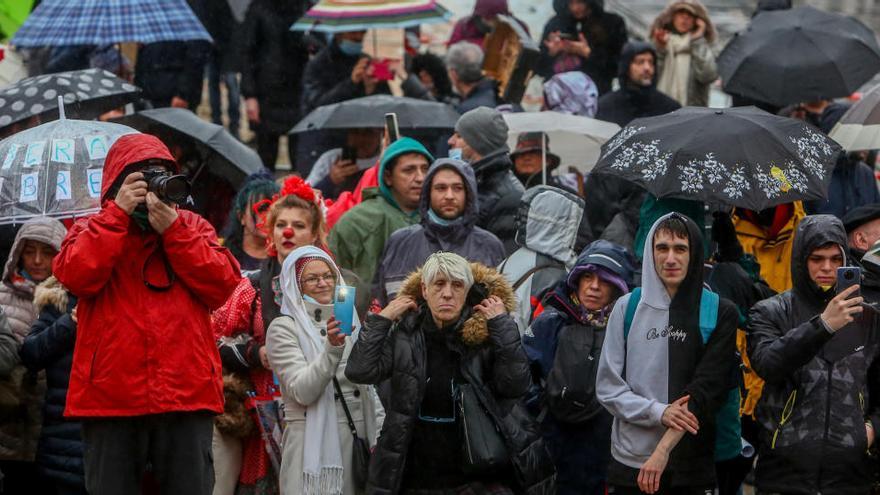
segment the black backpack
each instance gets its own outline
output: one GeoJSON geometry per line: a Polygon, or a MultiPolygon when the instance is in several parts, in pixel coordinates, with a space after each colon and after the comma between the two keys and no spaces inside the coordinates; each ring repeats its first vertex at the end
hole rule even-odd
{"type": "Polygon", "coordinates": [[[600,355],[605,335],[605,328],[600,329],[578,325],[566,324],[560,331],[553,366],[546,379],[545,394],[545,402],[550,414],[560,422],[571,424],[577,424],[589,421],[604,409],[596,398],[596,378],[600,355]]]}

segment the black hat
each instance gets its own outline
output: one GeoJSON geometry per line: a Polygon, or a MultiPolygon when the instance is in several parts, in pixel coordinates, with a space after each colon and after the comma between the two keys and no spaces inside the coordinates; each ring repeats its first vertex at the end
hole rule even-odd
{"type": "Polygon", "coordinates": [[[880,219],[880,203],[876,203],[874,204],[864,205],[853,209],[846,213],[842,219],[846,232],[849,233],[863,225],[874,220],[880,219]]]}
{"type": "Polygon", "coordinates": [[[541,152],[543,147],[542,142],[546,143],[546,157],[548,170],[552,170],[559,166],[561,160],[559,156],[550,152],[549,139],[543,132],[526,132],[518,135],[516,147],[514,151],[510,154],[511,159],[515,160],[518,155],[530,152],[541,152]]]}

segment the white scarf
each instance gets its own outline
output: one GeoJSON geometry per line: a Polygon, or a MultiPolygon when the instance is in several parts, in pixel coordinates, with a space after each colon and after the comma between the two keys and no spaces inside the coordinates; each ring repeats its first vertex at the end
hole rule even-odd
{"type": "MultiPolygon", "coordinates": [[[[344,485],[342,456],[334,395],[335,391],[331,380],[316,403],[308,407],[305,422],[303,461],[303,495],[329,495],[342,494],[344,485]]],[[[338,269],[333,261],[326,252],[313,246],[303,246],[290,253],[284,261],[280,275],[283,296],[280,313],[291,317],[295,320],[294,331],[307,362],[314,362],[320,356],[325,344],[325,339],[308,314],[296,276],[296,261],[303,257],[317,257],[323,259],[336,274],[338,283],[345,284],[338,269]]]]}
{"type": "Polygon", "coordinates": [[[690,48],[691,42],[690,34],[682,34],[670,33],[667,41],[666,50],[667,54],[662,67],[658,84],[658,90],[677,101],[684,106],[688,105],[688,91],[690,76],[691,54],[690,48]]]}

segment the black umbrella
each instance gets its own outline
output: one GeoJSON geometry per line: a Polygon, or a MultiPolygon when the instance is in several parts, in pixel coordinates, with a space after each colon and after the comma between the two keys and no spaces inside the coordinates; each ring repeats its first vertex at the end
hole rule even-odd
{"type": "Polygon", "coordinates": [[[602,155],[593,172],[618,176],[638,184],[657,197],[678,197],[757,210],[793,201],[825,198],[833,169],[842,150],[834,141],[804,122],[770,114],[754,107],[739,107],[725,110],[693,107],[687,107],[665,115],[634,120],[603,146],[602,155]]]}
{"type": "Polygon", "coordinates": [[[134,128],[146,133],[150,133],[165,137],[169,132],[186,141],[191,141],[202,151],[211,172],[227,180],[233,187],[238,188],[249,175],[256,173],[264,168],[257,153],[236,139],[221,126],[203,120],[189,110],[178,108],[159,108],[145,111],[115,119],[120,123],[134,128]]]}
{"type": "Polygon", "coordinates": [[[779,106],[850,95],[880,71],[880,50],[873,31],[856,19],[807,7],[801,7],[790,10],[765,12],[756,16],[746,30],[738,33],[727,45],[717,60],[719,72],[726,92],[779,106]]]}
{"type": "Polygon", "coordinates": [[[433,129],[452,129],[460,116],[453,108],[446,104],[418,99],[385,95],[373,95],[324,106],[317,108],[300,121],[289,133],[294,134],[311,131],[335,129],[368,128],[382,128],[385,124],[384,117],[385,113],[396,113],[400,130],[433,129]]]}
{"type": "Polygon", "coordinates": [[[98,68],[50,74],[27,78],[0,90],[0,135],[6,127],[38,115],[43,122],[58,119],[58,95],[63,97],[67,117],[85,120],[91,120],[106,112],[138,99],[141,89],[117,77],[111,72],[98,68]]]}

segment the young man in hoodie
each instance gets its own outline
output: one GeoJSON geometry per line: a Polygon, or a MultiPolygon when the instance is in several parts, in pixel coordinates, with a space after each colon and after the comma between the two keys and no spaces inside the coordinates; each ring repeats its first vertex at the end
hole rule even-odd
{"type": "Polygon", "coordinates": [[[386,243],[392,233],[399,229],[415,224],[419,219],[418,209],[426,173],[433,158],[421,143],[411,138],[404,137],[391,144],[385,151],[380,162],[378,174],[379,187],[364,190],[364,200],[341,217],[329,234],[328,243],[339,267],[351,270],[365,283],[372,281],[386,243]]]}
{"type": "Polygon", "coordinates": [[[497,266],[505,257],[504,246],[495,235],[475,225],[478,212],[476,182],[473,171],[466,163],[453,159],[443,158],[435,161],[426,174],[419,204],[420,223],[399,230],[393,233],[386,244],[373,283],[373,295],[383,306],[394,298],[406,277],[423,265],[431,254],[441,251],[456,253],[471,262],[478,262],[486,266],[497,266]]]}
{"type": "Polygon", "coordinates": [[[649,235],[650,242],[645,243],[641,293],[633,312],[629,307],[631,295],[622,296],[617,302],[609,319],[597,375],[596,390],[599,402],[614,416],[611,439],[612,462],[609,467],[608,480],[618,494],[659,493],[664,494],[712,494],[716,483],[714,457],[715,445],[715,416],[726,398],[735,378],[735,335],[737,316],[735,305],[721,298],[714,307],[703,289],[703,249],[700,231],[693,221],[676,212],[657,219],[649,235]],[[701,328],[701,311],[717,309],[715,327],[708,332],[701,328]]]}
{"type": "Polygon", "coordinates": [[[800,222],[795,236],[792,259],[792,289],[756,304],[750,312],[748,328],[748,351],[752,369],[766,381],[757,408],[757,418],[762,428],[756,470],[756,486],[759,493],[806,494],[862,494],[870,492],[876,462],[867,454],[875,439],[875,428],[880,422],[877,358],[880,353],[880,317],[875,309],[864,307],[855,286],[836,291],[838,269],[846,264],[846,236],[841,221],[830,215],[813,215],[800,222]]]}

